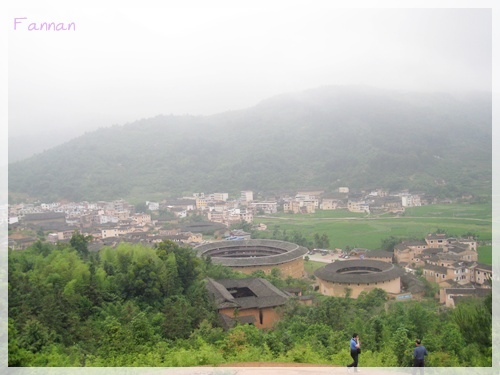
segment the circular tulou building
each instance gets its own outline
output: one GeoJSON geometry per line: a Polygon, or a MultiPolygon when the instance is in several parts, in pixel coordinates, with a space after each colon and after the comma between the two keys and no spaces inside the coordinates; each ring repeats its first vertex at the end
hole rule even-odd
{"type": "Polygon", "coordinates": [[[198,256],[203,257],[210,257],[213,263],[223,265],[246,274],[250,274],[254,271],[261,270],[267,274],[270,274],[273,267],[279,269],[281,276],[286,277],[301,278],[304,273],[304,262],[303,257],[309,249],[293,243],[275,240],[259,239],[254,240],[245,240],[223,241],[205,244],[195,247],[198,256]]]}
{"type": "Polygon", "coordinates": [[[346,296],[349,290],[351,298],[357,298],[362,291],[368,292],[374,289],[379,288],[384,290],[390,295],[395,295],[401,293],[400,277],[405,273],[402,269],[393,264],[382,261],[372,260],[348,260],[344,261],[337,261],[315,271],[314,275],[316,276],[319,286],[319,292],[325,295],[340,297],[346,296]]]}

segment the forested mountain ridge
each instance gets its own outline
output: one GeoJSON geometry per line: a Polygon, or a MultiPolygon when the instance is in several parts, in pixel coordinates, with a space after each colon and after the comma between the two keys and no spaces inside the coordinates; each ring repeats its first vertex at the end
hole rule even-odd
{"type": "Polygon", "coordinates": [[[68,199],[73,200],[86,200],[138,197],[145,198],[154,193],[172,195],[196,191],[221,191],[236,192],[243,189],[262,191],[291,190],[314,186],[330,191],[339,186],[358,188],[381,187],[391,189],[405,188],[439,194],[456,194],[488,191],[491,187],[492,160],[491,95],[477,94],[458,99],[445,94],[402,93],[365,87],[328,86],[297,93],[280,95],[264,101],[251,108],[208,116],[160,116],[91,132],[28,159],[9,164],[9,193],[23,193],[46,200],[68,199]]]}

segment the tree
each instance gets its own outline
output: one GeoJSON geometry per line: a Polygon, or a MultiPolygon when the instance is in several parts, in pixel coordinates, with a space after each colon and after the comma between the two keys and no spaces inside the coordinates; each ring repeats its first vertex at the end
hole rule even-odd
{"type": "Polygon", "coordinates": [[[149,212],[149,209],[146,203],[147,202],[143,202],[136,204],[134,207],[135,212],[138,213],[145,213],[149,212]]]}
{"type": "Polygon", "coordinates": [[[408,336],[408,329],[401,325],[397,329],[394,333],[391,340],[391,346],[397,358],[397,365],[401,367],[406,367],[411,364],[412,352],[412,343],[408,336]]]}
{"type": "Polygon", "coordinates": [[[394,247],[400,242],[400,240],[393,236],[389,236],[391,237],[386,238],[381,241],[381,250],[392,252],[394,251],[394,247]]]}
{"type": "Polygon", "coordinates": [[[78,253],[82,259],[86,259],[88,256],[89,251],[88,250],[88,243],[92,240],[92,236],[88,235],[86,236],[77,231],[75,231],[72,236],[70,240],[70,244],[78,253]]]}
{"type": "Polygon", "coordinates": [[[168,258],[169,254],[175,254],[175,261],[177,268],[178,275],[180,280],[180,284],[183,290],[187,290],[190,286],[193,283],[200,273],[200,267],[198,267],[202,262],[202,260],[196,257],[195,253],[190,249],[181,247],[172,241],[165,240],[155,246],[157,256],[165,262],[168,258]]]}

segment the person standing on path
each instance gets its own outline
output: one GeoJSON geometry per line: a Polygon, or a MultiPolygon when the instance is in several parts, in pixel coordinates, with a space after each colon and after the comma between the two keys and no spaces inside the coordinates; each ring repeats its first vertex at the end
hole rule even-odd
{"type": "Polygon", "coordinates": [[[347,366],[348,373],[349,372],[350,372],[352,367],[354,367],[354,372],[359,372],[357,368],[358,364],[358,356],[361,351],[360,346],[360,342],[359,337],[357,333],[354,333],[350,341],[350,354],[353,359],[353,362],[347,366]]]}
{"type": "Polygon", "coordinates": [[[423,375],[425,361],[424,360],[428,353],[426,349],[422,344],[421,346],[421,341],[422,340],[418,339],[414,342],[416,346],[413,353],[414,359],[414,367],[413,374],[415,375],[417,371],[417,368],[419,368],[419,372],[423,375]]]}

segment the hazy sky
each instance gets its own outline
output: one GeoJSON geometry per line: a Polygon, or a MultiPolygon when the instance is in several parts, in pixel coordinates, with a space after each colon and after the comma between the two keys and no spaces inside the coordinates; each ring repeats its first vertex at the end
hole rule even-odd
{"type": "Polygon", "coordinates": [[[128,122],[161,114],[184,114],[203,115],[250,107],[271,96],[285,92],[309,89],[324,85],[359,84],[395,89],[458,92],[471,89],[491,91],[492,69],[492,9],[415,9],[369,8],[346,9],[323,2],[301,2],[269,1],[273,5],[255,2],[235,2],[253,6],[249,8],[208,0],[210,7],[119,8],[95,9],[25,8],[9,9],[9,136],[68,130],[78,131],[128,122]],[[28,31],[29,24],[42,22],[75,23],[75,31],[28,31]],[[14,31],[15,17],[22,18],[14,31]]]}

